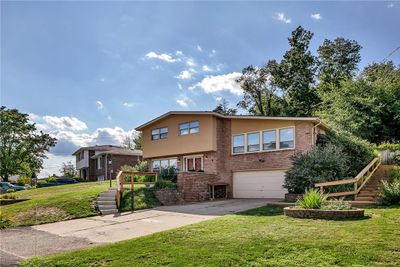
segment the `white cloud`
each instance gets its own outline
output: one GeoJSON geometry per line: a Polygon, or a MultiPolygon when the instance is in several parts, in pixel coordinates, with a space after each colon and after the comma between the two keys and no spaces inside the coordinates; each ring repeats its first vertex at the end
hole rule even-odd
{"type": "Polygon", "coordinates": [[[213,71],[213,69],[207,65],[203,65],[202,68],[203,71],[205,72],[209,72],[213,71]]]}
{"type": "Polygon", "coordinates": [[[196,47],[199,52],[202,52],[202,47],[200,45],[196,45],[198,46],[196,47]]]}
{"type": "Polygon", "coordinates": [[[125,102],[123,104],[124,107],[129,108],[133,107],[135,105],[133,103],[125,102]]]}
{"type": "Polygon", "coordinates": [[[395,4],[391,3],[386,6],[389,8],[391,8],[395,6],[393,5],[395,4]]]}
{"type": "Polygon", "coordinates": [[[68,129],[74,131],[79,131],[87,129],[87,124],[82,121],[78,119],[75,117],[69,117],[65,116],[61,117],[51,116],[44,116],[43,119],[46,124],[60,130],[68,129]]]}
{"type": "Polygon", "coordinates": [[[154,52],[150,52],[146,54],[146,57],[150,59],[159,59],[163,61],[171,63],[176,62],[181,60],[178,58],[173,58],[171,55],[163,53],[164,54],[158,54],[154,52]]]}
{"type": "Polygon", "coordinates": [[[182,107],[186,108],[188,105],[187,101],[183,99],[177,99],[176,102],[177,103],[182,107]]]}
{"type": "Polygon", "coordinates": [[[179,51],[177,51],[174,53],[178,56],[183,56],[183,52],[178,50],[179,51]]]}
{"type": "Polygon", "coordinates": [[[98,100],[99,101],[96,101],[97,108],[100,110],[101,110],[105,107],[104,106],[102,102],[98,100]]]}
{"type": "Polygon", "coordinates": [[[222,97],[220,96],[218,96],[216,97],[215,98],[216,101],[221,101],[222,99],[222,97]]]}
{"type": "Polygon", "coordinates": [[[195,71],[194,69],[187,69],[189,70],[184,70],[180,72],[180,73],[176,78],[183,80],[190,79],[192,78],[192,74],[196,72],[195,71]]]}
{"type": "Polygon", "coordinates": [[[196,64],[193,58],[188,58],[186,62],[186,64],[190,67],[192,67],[196,65],[196,64]]]}
{"type": "Polygon", "coordinates": [[[213,76],[209,76],[205,77],[202,81],[190,87],[189,89],[194,90],[192,89],[198,88],[202,89],[206,93],[214,93],[223,91],[227,91],[235,95],[240,95],[242,94],[242,90],[239,83],[235,81],[241,76],[241,73],[237,72],[232,72],[234,73],[230,73],[221,75],[213,76]]]}
{"type": "Polygon", "coordinates": [[[183,88],[182,84],[178,82],[177,84],[179,89],[182,90],[183,88]]]}
{"type": "Polygon", "coordinates": [[[290,18],[286,17],[285,13],[283,12],[278,12],[276,13],[274,18],[285,23],[286,24],[288,24],[292,22],[292,20],[290,18]]]}
{"type": "Polygon", "coordinates": [[[321,20],[322,18],[322,16],[318,13],[312,13],[311,16],[312,19],[317,20],[321,20]]]}

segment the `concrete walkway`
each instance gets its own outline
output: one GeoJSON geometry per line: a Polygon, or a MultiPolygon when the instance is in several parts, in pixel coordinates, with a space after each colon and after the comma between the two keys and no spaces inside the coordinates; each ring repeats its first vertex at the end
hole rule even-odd
{"type": "Polygon", "coordinates": [[[20,259],[26,259],[34,256],[45,255],[89,247],[100,244],[116,242],[146,235],[208,220],[227,214],[234,213],[258,207],[265,205],[272,201],[265,199],[231,199],[227,200],[172,206],[167,206],[133,213],[127,212],[117,216],[113,215],[98,216],[40,225],[36,226],[1,230],[0,235],[1,244],[0,245],[0,266],[10,266],[20,259]]]}

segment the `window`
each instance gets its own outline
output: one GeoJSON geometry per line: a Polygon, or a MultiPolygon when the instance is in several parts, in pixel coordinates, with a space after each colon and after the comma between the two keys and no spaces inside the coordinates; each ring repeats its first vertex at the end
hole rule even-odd
{"type": "Polygon", "coordinates": [[[203,157],[201,156],[191,156],[189,157],[185,157],[185,171],[202,171],[203,169],[203,157]]]}
{"type": "Polygon", "coordinates": [[[100,156],[96,158],[96,169],[100,170],[101,168],[102,170],[103,165],[102,167],[103,163],[103,161],[101,156],[100,156]]]}
{"type": "Polygon", "coordinates": [[[157,172],[161,170],[166,168],[173,167],[177,169],[177,159],[162,159],[158,160],[153,160],[152,163],[152,170],[157,172]]]}
{"type": "Polygon", "coordinates": [[[168,128],[164,127],[166,128],[153,129],[151,133],[151,139],[154,140],[162,139],[166,139],[168,135],[168,128]]]}
{"type": "Polygon", "coordinates": [[[97,180],[100,181],[104,181],[105,179],[104,175],[100,176],[97,176],[97,180]]]}
{"type": "Polygon", "coordinates": [[[233,136],[233,153],[244,153],[244,134],[240,135],[233,136]]]}
{"type": "Polygon", "coordinates": [[[276,130],[272,130],[270,131],[264,131],[263,134],[263,150],[275,150],[276,148],[276,130]]]}
{"type": "Polygon", "coordinates": [[[293,148],[294,146],[294,129],[292,128],[287,128],[283,129],[280,129],[279,132],[279,139],[280,143],[279,148],[282,149],[289,148],[293,148]]]}
{"type": "Polygon", "coordinates": [[[191,121],[193,122],[183,123],[179,124],[179,135],[184,135],[198,133],[199,131],[199,121],[191,121]]]}
{"type": "Polygon", "coordinates": [[[247,134],[247,152],[252,152],[259,151],[260,149],[260,133],[258,132],[256,133],[251,133],[247,134]]]}

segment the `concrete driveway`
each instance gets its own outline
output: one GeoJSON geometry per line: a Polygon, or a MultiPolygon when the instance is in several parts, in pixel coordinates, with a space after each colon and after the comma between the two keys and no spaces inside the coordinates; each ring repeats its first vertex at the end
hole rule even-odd
{"type": "Polygon", "coordinates": [[[0,266],[10,266],[14,264],[19,260],[41,255],[45,255],[89,247],[100,244],[116,242],[188,225],[215,218],[222,215],[234,213],[265,205],[272,200],[262,199],[232,199],[227,200],[181,205],[160,207],[148,210],[138,211],[134,213],[126,212],[117,216],[111,215],[90,217],[29,227],[24,227],[2,230],[0,232],[0,266]]]}

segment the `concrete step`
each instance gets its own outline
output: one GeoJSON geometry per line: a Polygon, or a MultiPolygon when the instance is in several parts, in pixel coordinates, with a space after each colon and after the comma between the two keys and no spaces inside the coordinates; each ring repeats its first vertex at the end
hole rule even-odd
{"type": "Polygon", "coordinates": [[[109,205],[117,203],[115,201],[115,199],[111,200],[103,200],[99,201],[98,199],[97,203],[99,206],[102,205],[109,205]]]}
{"type": "Polygon", "coordinates": [[[97,201],[114,201],[115,203],[115,197],[114,196],[110,197],[108,196],[106,197],[99,197],[98,196],[97,201]]]}
{"type": "Polygon", "coordinates": [[[118,210],[116,209],[109,209],[105,210],[102,210],[101,213],[103,215],[114,214],[118,213],[118,210]]]}
{"type": "Polygon", "coordinates": [[[365,191],[361,191],[358,195],[357,197],[369,197],[369,196],[373,197],[377,196],[378,192],[371,192],[365,191]]]}
{"type": "Polygon", "coordinates": [[[116,192],[115,192],[105,191],[107,192],[103,192],[99,195],[102,196],[115,196],[116,194],[116,192]]]}
{"type": "Polygon", "coordinates": [[[375,201],[361,201],[357,200],[355,201],[350,201],[348,202],[352,205],[350,206],[357,207],[361,207],[377,205],[379,203],[375,201]]]}
{"type": "Polygon", "coordinates": [[[112,205],[113,204],[109,205],[99,205],[98,207],[100,211],[113,209],[117,209],[117,207],[115,203],[112,205]]]}

